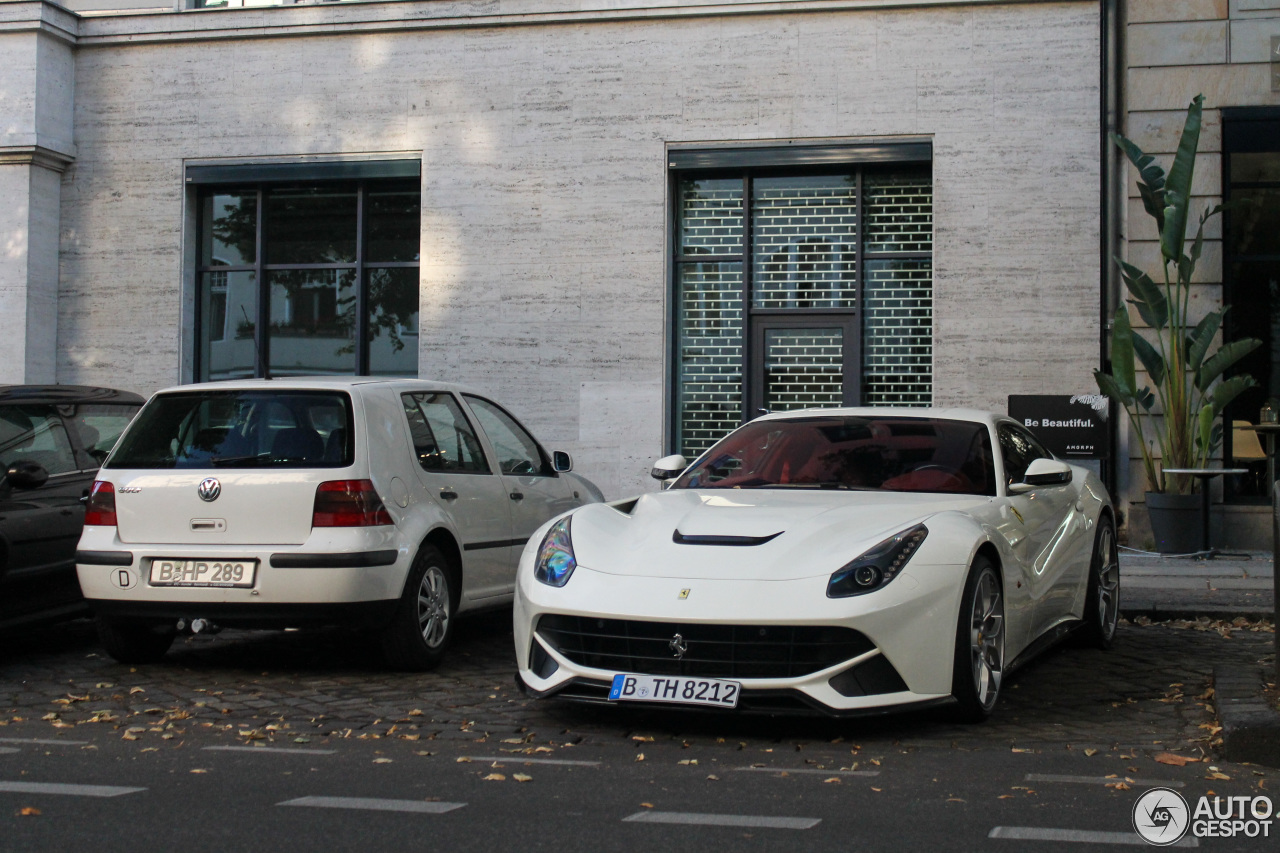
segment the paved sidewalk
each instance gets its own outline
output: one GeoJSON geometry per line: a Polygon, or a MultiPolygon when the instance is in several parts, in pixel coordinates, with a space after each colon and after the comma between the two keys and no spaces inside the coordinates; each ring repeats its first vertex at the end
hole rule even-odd
{"type": "Polygon", "coordinates": [[[1188,557],[1171,557],[1122,549],[1120,555],[1122,586],[1122,611],[1131,618],[1142,615],[1157,619],[1199,617],[1232,618],[1239,616],[1270,619],[1274,611],[1274,561],[1270,552],[1244,552],[1219,555],[1211,559],[1188,557]]]}
{"type": "MultiPolygon", "coordinates": [[[[1274,559],[1270,552],[1221,553],[1212,558],[1172,557],[1122,549],[1121,555],[1122,611],[1130,620],[1198,620],[1197,628],[1212,630],[1248,619],[1275,624],[1274,559]]],[[[1216,743],[1222,755],[1233,760],[1280,766],[1280,714],[1268,701],[1265,688],[1275,679],[1274,653],[1262,652],[1256,662],[1222,661],[1212,666],[1221,739],[1216,743]]]]}

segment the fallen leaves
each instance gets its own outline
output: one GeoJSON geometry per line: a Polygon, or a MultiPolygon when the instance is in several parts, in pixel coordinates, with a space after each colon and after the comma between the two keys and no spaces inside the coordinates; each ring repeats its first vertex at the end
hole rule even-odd
{"type": "Polygon", "coordinates": [[[26,817],[35,816],[39,816],[43,813],[37,808],[28,806],[22,808],[17,811],[17,815],[26,817]]]}
{"type": "Polygon", "coordinates": [[[517,782],[522,783],[532,781],[532,776],[522,773],[516,773],[511,777],[517,782]]]}
{"type": "Polygon", "coordinates": [[[1200,758],[1183,756],[1167,752],[1162,752],[1153,757],[1156,762],[1162,764],[1181,767],[1189,763],[1199,762],[1200,758]]]}
{"type": "Polygon", "coordinates": [[[641,752],[636,754],[634,761],[641,762],[645,760],[645,754],[641,752]]]}
{"type": "Polygon", "coordinates": [[[1099,752],[1099,750],[1095,748],[1087,748],[1083,751],[1086,757],[1091,757],[1099,752]]]}
{"type": "Polygon", "coordinates": [[[506,777],[503,773],[491,773],[483,777],[483,781],[505,781],[506,777]]]}

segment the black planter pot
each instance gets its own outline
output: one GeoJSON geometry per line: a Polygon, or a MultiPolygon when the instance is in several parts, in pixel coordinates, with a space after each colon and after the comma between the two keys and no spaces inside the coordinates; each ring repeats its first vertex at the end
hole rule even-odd
{"type": "Polygon", "coordinates": [[[1146,492],[1145,499],[1157,551],[1168,554],[1192,553],[1205,550],[1201,520],[1201,496],[1197,494],[1184,495],[1146,492]]]}

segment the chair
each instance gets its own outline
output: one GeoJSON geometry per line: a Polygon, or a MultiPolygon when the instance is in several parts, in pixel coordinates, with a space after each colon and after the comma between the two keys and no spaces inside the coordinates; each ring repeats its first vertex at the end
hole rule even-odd
{"type": "Polygon", "coordinates": [[[1257,494],[1266,494],[1265,484],[1267,456],[1260,442],[1258,433],[1248,429],[1252,424],[1246,420],[1232,420],[1232,459],[1240,467],[1249,467],[1250,474],[1244,475],[1257,494]]]}
{"type": "Polygon", "coordinates": [[[1249,461],[1266,460],[1266,455],[1262,447],[1257,433],[1247,428],[1253,426],[1248,420],[1233,420],[1232,446],[1234,460],[1249,461]]]}

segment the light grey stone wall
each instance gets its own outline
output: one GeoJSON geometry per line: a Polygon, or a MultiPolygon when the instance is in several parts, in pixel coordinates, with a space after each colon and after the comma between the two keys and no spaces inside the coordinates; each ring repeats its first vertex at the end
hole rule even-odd
{"type": "MultiPolygon", "coordinates": [[[[72,117],[74,62],[70,45],[36,26],[16,27],[0,31],[0,211],[0,383],[53,383],[56,373],[58,257],[61,170],[74,155],[72,117]]],[[[22,4],[37,11],[37,4],[22,4]]]]}
{"type": "MultiPolygon", "coordinates": [[[[1203,124],[1192,189],[1193,221],[1188,221],[1188,234],[1194,234],[1200,211],[1223,200],[1221,107],[1280,105],[1280,93],[1271,92],[1268,59],[1271,35],[1280,35],[1280,0],[1127,0],[1126,114],[1124,133],[1169,169],[1184,122],[1187,106],[1196,94],[1205,94],[1203,124]]],[[[1161,258],[1155,224],[1143,208],[1132,167],[1128,169],[1124,252],[1130,263],[1158,276],[1161,258]]],[[[1216,217],[1205,227],[1206,244],[1193,281],[1191,317],[1194,321],[1222,305],[1223,257],[1221,217],[1216,217]]],[[[1215,508],[1212,542],[1234,548],[1270,548],[1269,517],[1247,508],[1215,508]]],[[[1150,536],[1142,500],[1146,485],[1136,436],[1129,434],[1129,469],[1122,471],[1121,500],[1133,503],[1130,542],[1141,547],[1150,536]]],[[[1214,489],[1220,495],[1221,482],[1215,480],[1214,489]]],[[[1142,320],[1131,311],[1136,327],[1142,320]]]]}
{"type": "MultiPolygon", "coordinates": [[[[174,38],[176,43],[123,44],[124,19],[86,18],[77,59],[75,127],[78,157],[64,185],[58,378],[148,391],[180,381],[185,159],[422,152],[421,373],[485,388],[511,407],[548,445],[574,453],[578,469],[614,497],[650,487],[649,461],[664,453],[668,281],[666,145],[673,142],[930,137],[935,147],[935,401],[1004,409],[1008,393],[1089,392],[1098,347],[1098,10],[1095,2],[1031,3],[910,8],[861,3],[843,11],[757,15],[573,20],[538,26],[423,27],[416,31],[350,32],[267,39],[174,38]]],[[[229,27],[271,10],[217,12],[229,27]]],[[[402,3],[406,10],[439,12],[439,4],[402,3]]]]}

